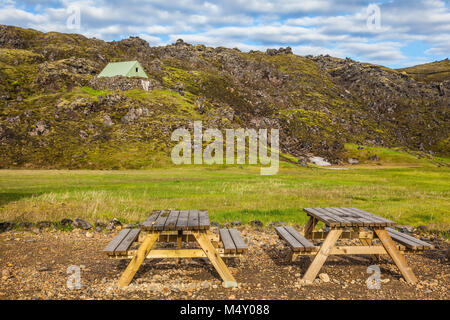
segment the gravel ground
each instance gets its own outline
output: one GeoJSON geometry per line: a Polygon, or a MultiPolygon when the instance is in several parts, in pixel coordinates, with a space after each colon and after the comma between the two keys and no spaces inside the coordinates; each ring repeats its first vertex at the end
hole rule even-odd
{"type": "Polygon", "coordinates": [[[450,264],[447,256],[449,241],[430,239],[437,249],[420,255],[408,255],[407,260],[420,281],[417,285],[410,285],[404,282],[398,270],[390,258],[384,257],[378,262],[366,256],[334,256],[328,259],[321,271],[322,279],[307,287],[301,285],[300,280],[310,262],[310,257],[299,257],[295,263],[286,262],[289,251],[278,238],[272,230],[244,226],[239,229],[249,247],[249,251],[243,259],[227,263],[239,284],[239,288],[226,289],[221,286],[221,280],[212,266],[201,259],[167,260],[146,260],[128,288],[118,288],[116,284],[119,276],[127,266],[127,261],[110,259],[101,251],[116,233],[46,230],[39,232],[11,231],[0,234],[0,299],[421,299],[449,299],[450,275],[450,264]],[[371,275],[367,273],[367,266],[378,264],[381,270],[381,288],[377,290],[367,288],[366,279],[371,275]],[[77,290],[67,288],[68,275],[67,270],[70,265],[80,266],[82,287],[77,290]]]}

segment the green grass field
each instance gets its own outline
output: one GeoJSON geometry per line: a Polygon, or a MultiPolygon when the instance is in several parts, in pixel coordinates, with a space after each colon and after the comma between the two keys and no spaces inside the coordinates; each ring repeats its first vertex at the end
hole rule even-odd
{"type": "Polygon", "coordinates": [[[358,207],[393,220],[400,224],[427,225],[434,229],[448,230],[450,226],[450,171],[449,167],[346,168],[342,170],[310,169],[285,165],[276,176],[259,176],[259,167],[203,167],[187,166],[135,171],[78,171],[0,170],[0,221],[35,221],[44,220],[57,221],[63,218],[81,217],[93,222],[97,219],[108,219],[115,217],[126,223],[142,221],[152,209],[208,209],[212,220],[220,222],[239,220],[245,222],[257,219],[265,223],[276,221],[301,224],[306,223],[306,217],[301,209],[305,207],[325,207],[329,206],[358,207]]]}

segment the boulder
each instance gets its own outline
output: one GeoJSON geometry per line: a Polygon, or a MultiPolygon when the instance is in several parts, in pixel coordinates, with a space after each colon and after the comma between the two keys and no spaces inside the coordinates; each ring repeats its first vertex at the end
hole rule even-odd
{"type": "Polygon", "coordinates": [[[330,163],[323,158],[321,157],[313,156],[315,157],[310,157],[309,160],[310,162],[319,166],[331,166],[331,163],[330,163]]]}
{"type": "Polygon", "coordinates": [[[257,220],[253,220],[249,222],[250,225],[254,227],[263,227],[263,223],[261,221],[257,220]]]}
{"type": "Polygon", "coordinates": [[[348,158],[348,163],[353,165],[358,164],[360,163],[359,159],[355,158],[348,158]]]}
{"type": "Polygon", "coordinates": [[[60,223],[63,226],[67,226],[72,225],[73,221],[73,220],[66,218],[65,218],[61,220],[60,223]]]}
{"type": "Polygon", "coordinates": [[[27,229],[31,229],[34,225],[34,223],[30,222],[20,222],[19,224],[18,222],[18,227],[20,228],[27,229]]]}
{"type": "Polygon", "coordinates": [[[92,228],[92,225],[89,223],[79,218],[77,218],[73,221],[72,225],[74,228],[78,228],[84,230],[88,230],[92,228]]]}
{"type": "Polygon", "coordinates": [[[108,127],[109,127],[113,126],[113,124],[112,120],[109,115],[105,115],[103,118],[103,126],[108,127]]]}
{"type": "Polygon", "coordinates": [[[10,230],[14,228],[15,224],[16,223],[10,222],[0,222],[0,232],[5,232],[10,230]]]}
{"type": "Polygon", "coordinates": [[[122,224],[118,219],[114,218],[107,224],[106,229],[109,230],[113,230],[117,228],[115,227],[122,226],[122,224]]]}
{"type": "Polygon", "coordinates": [[[48,228],[49,228],[54,225],[54,223],[50,221],[38,221],[36,224],[37,227],[41,229],[48,228]]]}

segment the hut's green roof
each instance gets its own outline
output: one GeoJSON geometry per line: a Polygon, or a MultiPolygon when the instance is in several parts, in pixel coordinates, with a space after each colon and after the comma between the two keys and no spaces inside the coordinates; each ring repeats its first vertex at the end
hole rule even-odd
{"type": "Polygon", "coordinates": [[[116,76],[137,77],[148,78],[143,68],[138,61],[129,61],[125,62],[121,62],[109,63],[102,71],[97,77],[112,77],[116,76]]]}

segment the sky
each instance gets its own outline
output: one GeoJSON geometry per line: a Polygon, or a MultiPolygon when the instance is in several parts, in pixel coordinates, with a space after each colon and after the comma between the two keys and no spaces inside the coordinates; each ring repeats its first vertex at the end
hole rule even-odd
{"type": "Polygon", "coordinates": [[[148,41],[151,46],[170,44],[181,38],[187,43],[238,48],[243,51],[260,50],[290,46],[297,55],[330,55],[342,58],[348,57],[358,61],[379,64],[394,68],[400,68],[444,59],[450,56],[450,0],[386,0],[382,1],[348,0],[147,0],[118,0],[53,0],[47,1],[25,0],[0,0],[0,24],[13,25],[47,32],[52,31],[81,34],[109,41],[138,36],[148,41]]]}

